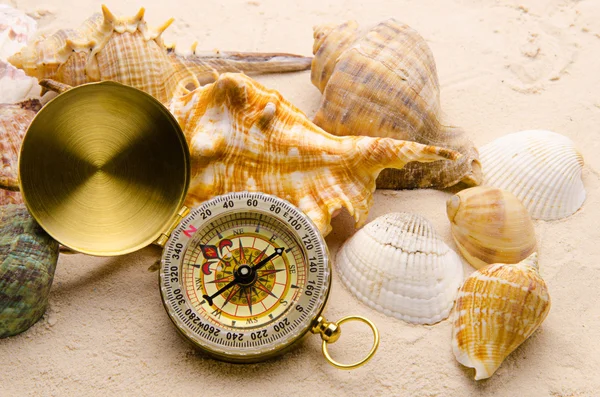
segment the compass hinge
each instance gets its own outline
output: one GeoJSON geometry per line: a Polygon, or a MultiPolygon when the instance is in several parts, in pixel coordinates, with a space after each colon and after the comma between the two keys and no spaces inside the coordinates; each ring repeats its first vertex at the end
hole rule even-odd
{"type": "Polygon", "coordinates": [[[189,208],[183,206],[176,215],[175,214],[171,222],[164,232],[163,231],[155,243],[160,246],[164,247],[168,240],[171,234],[179,224],[186,215],[190,212],[189,208]]]}

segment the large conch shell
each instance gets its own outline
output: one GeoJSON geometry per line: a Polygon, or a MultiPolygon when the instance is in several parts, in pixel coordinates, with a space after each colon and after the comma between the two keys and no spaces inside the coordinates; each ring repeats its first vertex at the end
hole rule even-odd
{"type": "Polygon", "coordinates": [[[7,205],[0,207],[0,338],[15,335],[26,330],[34,324],[45,312],[59,254],[59,245],[36,222],[28,212],[24,205],[7,205]]]}
{"type": "Polygon", "coordinates": [[[304,70],[310,67],[310,58],[287,54],[259,53],[221,53],[206,55],[193,54],[182,56],[164,45],[161,34],[173,21],[173,18],[157,29],[149,28],[145,22],[143,8],[133,17],[117,18],[103,5],[102,14],[95,14],[84,22],[79,29],[61,30],[48,37],[43,37],[31,43],[20,52],[10,57],[9,61],[15,66],[22,69],[29,75],[41,79],[51,79],[72,86],[103,80],[110,80],[129,85],[147,92],[165,104],[175,96],[192,90],[204,83],[214,81],[219,72],[240,71],[257,73],[264,72],[280,72],[304,70]]]}
{"type": "Polygon", "coordinates": [[[495,264],[487,266],[472,273],[465,281],[458,294],[454,311],[452,335],[452,348],[457,361],[466,366],[475,368],[477,380],[491,377],[507,356],[532,335],[545,319],[550,309],[550,299],[546,284],[538,272],[537,253],[517,264],[495,264]]]}
{"type": "Polygon", "coordinates": [[[571,139],[551,131],[537,130],[530,130],[505,135],[480,148],[486,186],[494,186],[512,192],[525,206],[533,219],[554,220],[570,216],[580,208],[585,200],[586,193],[581,176],[584,163],[583,158],[571,139]]]}
{"type": "Polygon", "coordinates": [[[183,130],[190,149],[192,161],[192,177],[185,205],[192,206],[218,195],[239,191],[258,191],[278,196],[296,205],[310,217],[325,236],[331,229],[330,222],[333,213],[344,207],[353,215],[358,226],[365,222],[375,188],[375,179],[383,168],[401,168],[411,161],[430,161],[459,158],[459,154],[451,150],[391,139],[353,136],[347,137],[332,136],[310,122],[304,114],[274,90],[269,90],[245,75],[225,73],[214,83],[171,101],[170,108],[183,130]]]}
{"type": "Polygon", "coordinates": [[[484,186],[480,186],[464,190],[451,197],[447,202],[447,214],[451,224],[452,235],[460,251],[470,264],[476,268],[495,263],[518,263],[532,254],[536,249],[536,238],[533,223],[526,209],[512,193],[500,189],[484,186]]]}
{"type": "Polygon", "coordinates": [[[444,243],[429,221],[420,215],[407,213],[390,213],[377,218],[356,232],[340,249],[336,257],[336,266],[342,281],[350,291],[364,303],[376,310],[410,323],[421,324],[434,324],[447,318],[453,306],[457,291],[463,280],[463,265],[457,254],[444,243]]]}
{"type": "Polygon", "coordinates": [[[377,181],[378,188],[403,188],[446,187],[462,182],[472,186],[481,183],[481,170],[477,150],[461,129],[442,124],[437,71],[433,56],[424,39],[413,29],[390,18],[368,30],[359,30],[357,22],[351,21],[340,25],[328,24],[315,27],[311,78],[313,83],[324,95],[314,120],[315,124],[334,135],[363,135],[388,137],[450,148],[464,154],[457,162],[441,161],[426,164],[418,163],[409,164],[401,170],[385,170],[377,181]]]}
{"type": "MultiPolygon", "coordinates": [[[[14,104],[0,104],[0,154],[2,161],[0,171],[0,188],[15,191],[19,191],[18,170],[18,158],[23,139],[29,125],[33,119],[36,113],[41,107],[40,101],[33,99],[14,104]]],[[[15,195],[5,194],[3,198],[0,194],[0,204],[9,203],[15,203],[15,195]],[[6,202],[1,200],[6,196],[6,202]]]]}

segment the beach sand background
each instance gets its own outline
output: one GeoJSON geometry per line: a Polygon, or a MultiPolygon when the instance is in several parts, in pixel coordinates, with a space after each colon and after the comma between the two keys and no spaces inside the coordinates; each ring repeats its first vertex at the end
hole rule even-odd
{"type": "MultiPolygon", "coordinates": [[[[365,307],[342,286],[336,273],[325,315],[332,320],[354,313],[373,319],[381,333],[381,346],[374,359],[362,368],[348,372],[335,369],[322,358],[318,336],[307,337],[290,353],[261,364],[237,365],[219,362],[203,356],[180,338],[161,305],[157,273],[147,270],[159,257],[161,251],[153,247],[118,258],[97,258],[80,255],[60,256],[47,312],[35,326],[19,336],[0,340],[0,396],[138,395],[257,396],[329,395],[334,396],[592,396],[600,394],[600,264],[599,191],[600,57],[600,2],[593,0],[387,0],[373,1],[341,0],[165,1],[149,0],[106,3],[116,15],[134,15],[142,5],[146,8],[146,18],[153,27],[174,16],[177,20],[164,34],[165,40],[187,48],[197,39],[199,49],[288,52],[311,55],[313,25],[355,19],[365,26],[393,16],[420,32],[433,50],[440,78],[442,103],[448,122],[463,127],[479,147],[507,133],[528,129],[550,129],[572,138],[581,151],[586,163],[583,176],[588,196],[582,209],[565,220],[535,223],[539,244],[541,273],[549,287],[553,307],[540,329],[509,357],[490,380],[474,382],[474,372],[457,364],[451,350],[449,320],[432,326],[410,325],[365,307]]],[[[454,248],[444,204],[451,193],[434,190],[377,191],[369,220],[391,211],[414,211],[430,219],[446,242],[454,248]]],[[[7,3],[38,18],[39,33],[51,33],[58,29],[76,27],[91,14],[100,11],[101,1],[15,0],[7,3]]],[[[319,104],[320,94],[310,82],[310,72],[257,77],[264,85],[276,89],[312,118],[319,104]]],[[[349,324],[331,353],[340,360],[351,361],[368,351],[372,338],[365,326],[349,324]]],[[[333,221],[334,232],[326,238],[333,258],[341,243],[353,233],[353,220],[345,213],[333,221]]],[[[474,270],[464,263],[467,274],[474,270]]]]}

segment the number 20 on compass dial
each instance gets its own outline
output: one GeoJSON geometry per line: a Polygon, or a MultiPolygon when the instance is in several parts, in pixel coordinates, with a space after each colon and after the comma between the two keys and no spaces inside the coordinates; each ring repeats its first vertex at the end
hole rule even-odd
{"type": "Polygon", "coordinates": [[[160,274],[161,291],[166,310],[178,330],[196,346],[217,358],[234,362],[252,362],[262,360],[280,353],[310,330],[323,308],[329,292],[331,278],[326,245],[317,228],[307,216],[286,201],[266,194],[242,192],[219,196],[192,210],[174,231],[164,250],[160,274]]]}

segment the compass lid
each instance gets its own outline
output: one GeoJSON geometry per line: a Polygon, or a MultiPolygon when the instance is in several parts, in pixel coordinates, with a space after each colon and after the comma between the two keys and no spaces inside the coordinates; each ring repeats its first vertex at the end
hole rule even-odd
{"type": "Polygon", "coordinates": [[[19,159],[19,179],[24,201],[33,217],[57,241],[74,250],[88,254],[102,256],[119,255],[135,251],[153,242],[167,229],[182,206],[190,179],[190,156],[183,132],[174,117],[160,102],[148,94],[135,88],[112,82],[100,82],[74,87],[56,97],[42,108],[32,122],[24,138],[19,159]]]}

